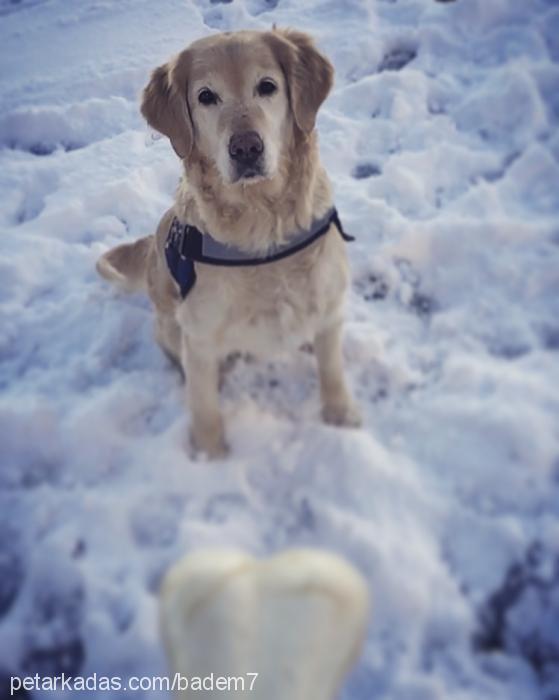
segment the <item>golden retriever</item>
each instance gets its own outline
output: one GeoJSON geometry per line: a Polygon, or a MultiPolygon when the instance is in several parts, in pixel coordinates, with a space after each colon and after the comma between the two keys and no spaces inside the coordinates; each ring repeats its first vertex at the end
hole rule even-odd
{"type": "Polygon", "coordinates": [[[219,401],[219,362],[234,351],[263,356],[313,343],[318,366],[323,418],[329,424],[357,426],[361,419],[344,377],[341,343],[342,308],[349,275],[345,244],[334,225],[309,246],[280,260],[256,266],[219,266],[195,262],[196,283],[184,298],[166,262],[165,245],[173,220],[195,227],[221,243],[257,256],[289,243],[290,237],[308,230],[333,207],[330,183],[319,159],[315,121],[318,110],[333,85],[333,68],[306,33],[275,29],[271,31],[243,31],[210,36],[197,41],[155,71],[143,92],[142,113],[153,128],[167,136],[185,168],[172,208],[164,214],[155,234],[113,249],[101,257],[96,265],[100,275],[127,290],[146,289],[156,310],[156,337],[163,349],[179,361],[184,371],[191,414],[191,440],[194,448],[214,458],[226,454],[227,446],[219,401]]]}

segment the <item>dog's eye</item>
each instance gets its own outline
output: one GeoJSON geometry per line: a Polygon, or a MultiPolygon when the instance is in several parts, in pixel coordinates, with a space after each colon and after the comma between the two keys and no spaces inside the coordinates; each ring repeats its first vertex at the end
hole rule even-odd
{"type": "Polygon", "coordinates": [[[270,79],[264,79],[260,81],[257,87],[258,94],[261,96],[267,96],[271,95],[276,92],[278,88],[274,82],[270,79]]]}
{"type": "Polygon", "coordinates": [[[214,92],[207,88],[205,88],[200,91],[198,95],[198,99],[201,104],[206,106],[216,104],[219,97],[214,92]]]}

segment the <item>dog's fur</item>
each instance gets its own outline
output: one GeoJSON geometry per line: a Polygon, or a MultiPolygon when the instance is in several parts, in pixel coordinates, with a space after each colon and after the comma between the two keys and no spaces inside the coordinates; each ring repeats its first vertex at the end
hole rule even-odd
{"type": "Polygon", "coordinates": [[[143,93],[142,112],[152,127],[167,136],[186,168],[172,208],[164,214],[155,235],[113,249],[101,257],[97,266],[101,275],[127,290],[147,289],[156,310],[156,337],[162,348],[178,360],[184,369],[191,412],[191,436],[194,447],[213,457],[225,454],[226,444],[218,394],[218,362],[235,350],[266,356],[281,350],[298,348],[305,342],[313,342],[318,365],[324,421],[339,425],[359,425],[360,418],[344,379],[341,346],[342,304],[349,277],[345,244],[334,227],[316,242],[296,254],[273,263],[255,267],[218,267],[196,263],[197,282],[184,301],[168,270],[163,247],[173,217],[192,224],[221,241],[257,254],[266,252],[272,245],[286,242],[290,234],[310,228],[311,222],[325,214],[332,205],[331,189],[325,172],[319,161],[315,125],[316,112],[332,86],[333,68],[307,35],[293,30],[275,30],[268,32],[247,31],[215,35],[197,41],[166,64],[156,69],[143,93]],[[250,130],[259,133],[264,149],[256,176],[239,177],[228,149],[232,135],[250,130]],[[197,99],[205,87],[220,97],[216,104],[204,105],[197,99]],[[257,93],[262,79],[271,79],[278,89],[271,96],[257,93]]]}

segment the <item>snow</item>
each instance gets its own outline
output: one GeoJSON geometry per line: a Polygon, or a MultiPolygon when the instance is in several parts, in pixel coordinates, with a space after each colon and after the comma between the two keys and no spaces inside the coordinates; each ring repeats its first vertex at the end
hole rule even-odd
{"type": "Polygon", "coordinates": [[[341,553],[367,577],[374,605],[364,656],[344,687],[342,700],[553,700],[559,693],[559,12],[556,0],[326,0],[166,0],[0,1],[0,6],[0,359],[0,692],[11,673],[141,675],[166,672],[157,629],[157,586],[165,569],[187,551],[207,546],[233,546],[261,556],[289,546],[315,546],[341,553]],[[142,296],[121,296],[96,276],[93,262],[108,247],[150,233],[172,197],[180,167],[166,139],[155,139],[141,119],[136,99],[151,69],[192,40],[216,30],[270,27],[273,22],[311,31],[336,66],[337,86],[319,116],[322,155],[334,184],[342,220],[358,240],[349,247],[354,278],[347,311],[345,353],[351,380],[366,417],[363,430],[339,430],[320,424],[314,358],[306,352],[286,362],[232,361],[222,391],[232,455],[220,463],[191,462],[184,448],[187,423],[180,377],[153,341],[150,305],[142,296]]]}

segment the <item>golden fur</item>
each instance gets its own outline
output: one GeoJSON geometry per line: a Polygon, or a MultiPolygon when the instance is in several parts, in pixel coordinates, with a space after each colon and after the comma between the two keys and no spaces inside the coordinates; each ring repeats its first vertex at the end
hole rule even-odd
{"type": "Polygon", "coordinates": [[[214,238],[254,253],[266,252],[272,245],[284,242],[296,231],[306,229],[332,206],[331,186],[319,161],[315,125],[316,112],[332,86],[333,68],[307,35],[289,29],[266,32],[248,31],[215,35],[199,40],[163,66],[156,69],[143,93],[142,112],[151,126],[167,136],[185,168],[173,206],[162,218],[155,235],[115,248],[101,257],[97,266],[101,275],[127,290],[146,288],[156,309],[156,337],[161,346],[181,363],[187,379],[187,392],[192,416],[191,436],[194,446],[213,457],[225,454],[226,444],[218,397],[218,365],[233,350],[267,355],[313,342],[318,363],[324,419],[333,424],[359,425],[359,415],[344,380],[341,349],[342,304],[349,276],[344,242],[334,227],[315,243],[294,255],[271,264],[255,267],[217,267],[196,263],[197,282],[184,301],[166,266],[164,244],[173,216],[212,234],[214,238]],[[264,145],[260,176],[238,179],[228,146],[233,134],[250,130],[259,134],[264,145]],[[261,96],[257,91],[261,80],[271,80],[277,88],[273,95],[261,96]],[[200,103],[200,91],[211,89],[218,98],[210,107],[200,103]]]}

